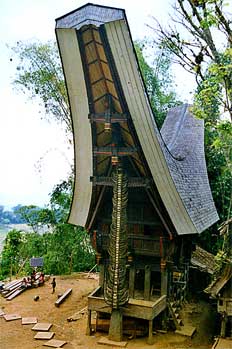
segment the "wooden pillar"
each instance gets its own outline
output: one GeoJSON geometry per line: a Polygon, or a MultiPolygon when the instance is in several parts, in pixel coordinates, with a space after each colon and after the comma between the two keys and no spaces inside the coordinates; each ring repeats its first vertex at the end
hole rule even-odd
{"type": "Polygon", "coordinates": [[[104,276],[105,268],[103,264],[100,264],[99,267],[99,287],[100,285],[103,289],[104,283],[104,276]]]}
{"type": "Polygon", "coordinates": [[[225,338],[226,334],[226,329],[227,319],[227,315],[224,313],[223,312],[221,323],[221,331],[220,336],[223,338],[225,338]]]}
{"type": "Polygon", "coordinates": [[[88,310],[87,326],[86,331],[86,335],[91,335],[92,331],[91,322],[91,310],[88,310]]]}
{"type": "Polygon", "coordinates": [[[109,339],[115,341],[119,342],[122,341],[123,333],[123,328],[122,324],[123,318],[121,310],[117,309],[113,309],[111,315],[109,331],[109,339]]]}
{"type": "Polygon", "coordinates": [[[146,300],[150,300],[150,293],[151,277],[151,269],[149,265],[146,265],[145,268],[144,286],[144,299],[146,300]]]}
{"type": "Polygon", "coordinates": [[[168,271],[167,273],[166,262],[165,265],[163,261],[163,264],[161,260],[161,296],[166,295],[168,296],[168,271]]]}
{"type": "Polygon", "coordinates": [[[147,344],[151,345],[154,344],[153,337],[153,320],[149,320],[149,332],[147,340],[147,344]]]}
{"type": "Polygon", "coordinates": [[[135,282],[135,266],[133,265],[130,266],[129,275],[129,296],[130,298],[134,298],[134,294],[135,282]]]}

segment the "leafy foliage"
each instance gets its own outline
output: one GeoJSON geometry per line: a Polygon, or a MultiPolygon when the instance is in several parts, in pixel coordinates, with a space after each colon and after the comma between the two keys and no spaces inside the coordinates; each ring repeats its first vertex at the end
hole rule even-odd
{"type": "Polygon", "coordinates": [[[66,223],[71,200],[72,182],[70,178],[68,181],[64,181],[56,186],[51,194],[50,207],[41,209],[35,206],[23,206],[18,210],[25,220],[33,229],[33,233],[27,233],[20,231],[13,230],[8,233],[3,249],[0,261],[1,271],[0,278],[8,277],[11,273],[15,274],[20,271],[24,273],[30,273],[29,258],[42,256],[44,259],[44,272],[51,274],[63,274],[70,273],[74,271],[83,271],[88,270],[93,266],[95,257],[90,242],[89,236],[85,230],[80,227],[76,227],[66,223]],[[46,224],[49,230],[43,234],[38,233],[39,226],[46,224]]]}
{"type": "Polygon", "coordinates": [[[57,45],[51,41],[44,44],[33,42],[35,43],[26,43],[20,41],[12,49],[18,62],[16,77],[14,84],[20,92],[23,91],[32,99],[38,99],[44,108],[45,116],[52,117],[66,126],[67,131],[71,131],[71,120],[67,94],[62,69],[58,52],[57,45]]]}
{"type": "MultiPolygon", "coordinates": [[[[163,43],[169,51],[173,54],[174,62],[179,64],[190,73],[195,75],[198,86],[194,96],[194,104],[192,110],[196,117],[201,118],[205,120],[205,144],[207,165],[210,183],[214,199],[221,221],[225,221],[231,216],[232,198],[232,146],[231,142],[232,100],[232,32],[231,22],[226,11],[226,1],[222,0],[175,0],[173,8],[174,14],[167,30],[156,21],[157,25],[154,30],[158,36],[157,44],[163,43]]],[[[217,229],[215,225],[209,231],[202,235],[202,241],[205,247],[215,251],[223,241],[220,237],[218,244],[212,243],[212,234],[217,229]]]]}
{"type": "Polygon", "coordinates": [[[33,230],[33,231],[38,233],[39,231],[39,227],[43,225],[51,225],[55,223],[54,214],[52,211],[46,208],[41,208],[34,205],[30,205],[26,206],[21,206],[17,211],[23,221],[27,223],[33,230]]]}
{"type": "Polygon", "coordinates": [[[0,278],[2,278],[7,275],[12,274],[16,274],[18,269],[18,266],[20,262],[20,249],[22,245],[22,237],[20,232],[14,229],[9,232],[8,233],[7,235],[2,253],[1,259],[0,278]]]}
{"type": "Polygon", "coordinates": [[[169,109],[181,103],[177,99],[176,94],[173,87],[173,78],[170,72],[171,61],[170,54],[163,46],[155,52],[155,58],[151,66],[147,63],[146,58],[146,52],[152,51],[152,45],[147,39],[142,41],[137,41],[134,43],[136,52],[138,59],[140,68],[144,79],[145,84],[149,97],[151,105],[152,110],[153,110],[156,122],[160,129],[164,120],[169,109]]]}

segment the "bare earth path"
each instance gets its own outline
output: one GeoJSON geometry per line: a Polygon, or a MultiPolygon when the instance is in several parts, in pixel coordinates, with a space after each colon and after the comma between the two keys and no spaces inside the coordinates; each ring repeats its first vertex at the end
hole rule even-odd
{"type": "MultiPolygon", "coordinates": [[[[97,344],[98,339],[102,336],[107,336],[102,333],[97,333],[91,336],[85,336],[87,315],[85,313],[82,318],[74,322],[68,322],[67,318],[79,310],[83,309],[87,304],[87,296],[99,284],[97,279],[87,278],[87,274],[76,274],[71,276],[56,277],[57,285],[55,294],[51,294],[51,280],[47,281],[43,287],[28,290],[24,293],[9,302],[0,296],[0,306],[7,314],[12,313],[17,313],[24,317],[37,317],[39,322],[49,322],[53,324],[51,331],[55,332],[55,339],[65,340],[68,343],[63,347],[66,349],[90,349],[94,348],[99,349],[112,349],[108,346],[97,344]],[[58,294],[62,294],[66,289],[71,287],[73,289],[72,293],[62,305],[58,309],[54,304],[58,294]],[[39,299],[36,303],[34,299],[34,295],[39,295],[39,299]]],[[[146,344],[146,338],[141,338],[128,340],[127,348],[132,349],[138,348],[145,349],[185,349],[189,348],[206,349],[212,348],[207,333],[207,320],[206,318],[205,333],[200,332],[191,340],[182,336],[176,335],[171,332],[167,334],[154,334],[154,345],[150,345],[146,344]]],[[[0,318],[0,349],[26,349],[47,348],[42,345],[46,341],[33,339],[35,332],[31,330],[34,325],[21,325],[21,320],[7,322],[2,318],[0,318]]]]}

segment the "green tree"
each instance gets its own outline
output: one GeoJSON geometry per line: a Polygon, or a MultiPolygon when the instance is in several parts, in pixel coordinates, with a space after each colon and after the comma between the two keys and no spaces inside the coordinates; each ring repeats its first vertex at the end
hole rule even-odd
{"type": "MultiPolygon", "coordinates": [[[[228,114],[232,121],[232,38],[232,30],[231,21],[226,10],[227,3],[223,0],[175,0],[174,11],[174,15],[171,19],[172,26],[166,29],[157,22],[156,34],[158,34],[158,42],[166,45],[166,48],[175,56],[175,61],[192,74],[196,75],[196,80],[201,87],[197,93],[197,97],[200,93],[212,98],[214,92],[219,104],[228,114]]],[[[206,105],[201,103],[197,107],[201,109],[200,116],[203,117],[209,115],[210,101],[206,101],[206,105]]]]}
{"type": "MultiPolygon", "coordinates": [[[[232,195],[232,163],[231,146],[232,96],[232,28],[230,19],[226,8],[227,4],[224,0],[176,0],[174,6],[174,14],[171,19],[168,29],[165,28],[156,21],[157,25],[155,31],[158,35],[157,44],[164,43],[169,51],[173,54],[175,62],[179,63],[183,68],[196,77],[197,87],[194,98],[193,111],[196,117],[205,119],[205,138],[206,156],[209,178],[214,199],[221,221],[227,220],[231,217],[232,195]]],[[[207,233],[202,237],[207,240],[208,248],[212,248],[211,240],[211,234],[207,233]]]]}
{"type": "Polygon", "coordinates": [[[20,264],[20,250],[22,243],[22,236],[21,232],[14,229],[10,231],[9,231],[6,238],[1,256],[0,263],[1,268],[0,277],[1,279],[7,276],[12,275],[17,273],[19,262],[20,264]]]}
{"type": "Polygon", "coordinates": [[[83,228],[74,226],[66,223],[68,217],[71,200],[72,186],[71,177],[68,181],[64,181],[54,187],[50,200],[50,206],[46,208],[40,208],[32,205],[28,206],[20,206],[19,210],[22,216],[29,225],[33,228],[33,232],[27,233],[14,230],[8,233],[4,246],[0,261],[1,269],[1,278],[17,273],[22,268],[21,273],[31,273],[29,262],[30,257],[44,257],[44,271],[49,274],[67,274],[76,271],[85,271],[91,269],[95,262],[95,255],[90,243],[90,239],[88,234],[83,228]],[[49,230],[42,235],[38,233],[38,228],[45,223],[49,230]]]}
{"type": "Polygon", "coordinates": [[[54,214],[56,222],[57,223],[64,223],[67,221],[69,213],[72,197],[73,185],[73,181],[72,176],[69,176],[69,178],[56,185],[53,190],[50,197],[50,205],[51,209],[54,214]]]}
{"type": "Polygon", "coordinates": [[[55,224],[55,219],[54,214],[50,209],[46,208],[41,208],[37,206],[33,205],[29,205],[25,206],[21,206],[17,211],[17,213],[21,218],[24,222],[25,222],[32,228],[35,233],[38,233],[39,231],[40,226],[45,225],[51,225],[55,224]]]}
{"type": "Polygon", "coordinates": [[[16,60],[17,64],[17,68],[16,77],[14,81],[14,86],[25,93],[32,99],[38,99],[43,109],[42,117],[51,117],[65,125],[67,131],[71,132],[72,128],[67,93],[63,76],[62,66],[61,65],[57,45],[51,41],[44,44],[38,42],[26,43],[19,41],[16,46],[12,48],[14,56],[10,61],[16,60]]]}
{"type": "Polygon", "coordinates": [[[52,238],[48,237],[47,255],[45,255],[45,260],[48,267],[54,273],[65,273],[70,273],[73,271],[83,271],[89,269],[93,266],[95,257],[94,256],[94,252],[91,246],[89,235],[83,228],[74,226],[66,223],[68,218],[71,202],[73,186],[72,177],[69,177],[67,181],[63,181],[59,184],[55,186],[50,199],[50,208],[54,215],[56,222],[54,226],[52,238]]]}
{"type": "Polygon", "coordinates": [[[150,66],[146,61],[151,59],[151,52],[154,50],[150,41],[148,40],[144,40],[140,41],[136,41],[134,44],[139,64],[141,70],[152,108],[158,128],[161,128],[164,120],[169,109],[181,103],[178,101],[173,85],[173,77],[170,72],[171,64],[171,56],[169,52],[162,45],[152,54],[155,58],[150,66]],[[148,53],[146,58],[146,52],[148,53]]]}

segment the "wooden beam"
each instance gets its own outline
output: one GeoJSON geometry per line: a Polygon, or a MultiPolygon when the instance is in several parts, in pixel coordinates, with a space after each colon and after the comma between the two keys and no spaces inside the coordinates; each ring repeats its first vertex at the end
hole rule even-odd
{"type": "Polygon", "coordinates": [[[127,114],[121,113],[116,113],[107,112],[103,113],[94,113],[89,114],[89,118],[91,122],[101,123],[105,123],[106,121],[111,123],[126,122],[127,120],[127,114]]]}
{"type": "Polygon", "coordinates": [[[164,218],[155,202],[153,198],[148,189],[146,189],[147,195],[148,195],[151,202],[157,213],[163,224],[169,235],[171,241],[173,239],[173,235],[168,226],[164,218]]]}
{"type": "Polygon", "coordinates": [[[70,288],[66,290],[64,294],[60,297],[59,297],[55,303],[56,308],[57,307],[61,306],[59,305],[62,304],[67,297],[72,293],[72,288],[70,288]]]}
{"type": "MultiPolygon", "coordinates": [[[[95,207],[94,211],[92,215],[92,217],[89,224],[87,228],[86,228],[88,232],[90,230],[94,221],[98,210],[102,200],[106,187],[107,186],[103,186],[102,188],[96,204],[95,207]]],[[[107,173],[107,176],[109,176],[112,170],[112,165],[110,165],[107,173]]]]}
{"type": "Polygon", "coordinates": [[[11,301],[13,299],[26,290],[26,288],[22,289],[21,288],[16,290],[6,298],[7,301],[11,301]]]}
{"type": "MultiPolygon", "coordinates": [[[[143,177],[129,177],[128,180],[128,187],[143,187],[148,188],[150,185],[151,180],[149,178],[143,177]]],[[[92,183],[93,181],[93,185],[113,186],[113,182],[112,177],[97,176],[93,176],[89,178],[92,183]]]]}
{"type": "Polygon", "coordinates": [[[97,203],[95,207],[94,211],[92,215],[92,217],[89,224],[87,228],[87,230],[88,232],[91,228],[97,212],[99,207],[102,200],[102,198],[106,188],[106,186],[103,186],[103,187],[98,198],[97,203]]]}
{"type": "Polygon", "coordinates": [[[114,155],[123,156],[127,156],[137,152],[137,148],[135,147],[121,147],[107,146],[105,147],[94,147],[93,151],[93,155],[107,155],[111,156],[114,155]]]}

